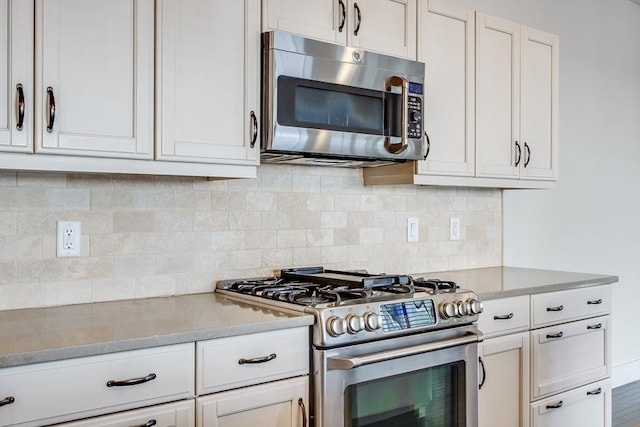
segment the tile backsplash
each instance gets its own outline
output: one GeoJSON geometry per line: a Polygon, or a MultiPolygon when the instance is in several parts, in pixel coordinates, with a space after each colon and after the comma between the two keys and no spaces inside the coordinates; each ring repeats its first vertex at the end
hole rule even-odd
{"type": "Polygon", "coordinates": [[[413,186],[409,185],[364,187],[361,170],[302,166],[264,165],[258,169],[258,178],[250,180],[213,180],[183,177],[0,172],[0,310],[204,292],[212,291],[218,279],[269,275],[283,267],[319,265],[335,268],[364,269],[377,273],[413,273],[500,265],[502,257],[502,191],[495,189],[473,189],[413,186]],[[81,257],[56,258],[56,225],[58,220],[81,221],[81,257]],[[419,242],[408,243],[406,228],[408,217],[419,218],[419,242]],[[449,241],[449,217],[460,217],[461,241],[449,241]]]}

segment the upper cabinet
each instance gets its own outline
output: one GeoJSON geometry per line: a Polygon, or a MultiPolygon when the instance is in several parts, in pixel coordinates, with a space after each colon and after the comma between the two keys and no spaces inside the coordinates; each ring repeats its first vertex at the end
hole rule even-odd
{"type": "Polygon", "coordinates": [[[150,0],[97,0],[89,2],[82,0],[38,0],[36,4],[36,115],[36,153],[67,154],[151,159],[153,155],[153,84],[154,62],[153,52],[154,18],[154,2],[150,0]]]}
{"type": "Polygon", "coordinates": [[[419,3],[418,58],[426,63],[425,90],[425,129],[431,141],[427,160],[364,170],[365,184],[392,184],[409,183],[427,185],[468,186],[510,188],[550,188],[558,178],[558,110],[559,42],[556,36],[466,9],[453,6],[441,0],[419,3]]]}
{"type": "Polygon", "coordinates": [[[33,23],[34,9],[33,2],[21,0],[0,0],[0,66],[0,151],[33,152],[33,145],[33,23]]]}
{"type": "Polygon", "coordinates": [[[263,0],[262,31],[276,30],[285,31],[312,38],[411,59],[416,59],[416,28],[417,0],[319,0],[313,1],[287,0],[263,0]]]}
{"type": "Polygon", "coordinates": [[[156,126],[157,158],[164,160],[195,162],[252,162],[257,164],[259,147],[257,121],[259,111],[260,77],[260,6],[258,1],[174,0],[162,0],[157,3],[158,24],[156,69],[157,75],[156,126]]]}
{"type": "Polygon", "coordinates": [[[477,13],[476,147],[476,175],[480,177],[541,179],[557,179],[558,99],[558,40],[556,36],[523,27],[517,24],[477,13]]]}
{"type": "Polygon", "coordinates": [[[0,169],[175,175],[241,178],[255,177],[259,151],[260,0],[229,1],[113,0],[0,0],[0,28],[9,30],[0,32],[0,169]]]}

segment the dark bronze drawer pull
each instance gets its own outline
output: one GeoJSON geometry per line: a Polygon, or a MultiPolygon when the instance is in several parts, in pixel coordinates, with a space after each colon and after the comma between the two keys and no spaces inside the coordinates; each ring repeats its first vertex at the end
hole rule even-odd
{"type": "Polygon", "coordinates": [[[137,426],[138,427],[151,427],[157,425],[157,421],[154,419],[152,419],[147,422],[147,423],[137,426]]]}
{"type": "Polygon", "coordinates": [[[16,87],[17,94],[18,100],[18,117],[16,127],[17,131],[22,131],[24,122],[25,110],[25,100],[23,88],[22,84],[18,83],[16,87]]]}
{"type": "Polygon", "coordinates": [[[0,407],[11,404],[15,402],[15,398],[11,396],[10,396],[8,397],[7,397],[2,400],[0,400],[0,407]]]}
{"type": "Polygon", "coordinates": [[[486,378],[486,370],[484,362],[480,356],[479,358],[479,362],[482,369],[482,377],[478,388],[479,390],[482,389],[483,385],[485,384],[486,378]]]}
{"type": "Polygon", "coordinates": [[[512,313],[510,313],[506,315],[499,315],[501,316],[496,315],[492,318],[495,320],[508,320],[513,318],[514,317],[514,313],[510,312],[512,313]]]}
{"type": "Polygon", "coordinates": [[[546,336],[548,339],[559,338],[563,337],[563,332],[558,332],[560,333],[552,334],[547,334],[546,336]]]}
{"type": "Polygon", "coordinates": [[[598,388],[598,389],[592,391],[588,391],[586,394],[589,396],[596,395],[598,395],[602,393],[602,388],[598,388]]]}
{"type": "Polygon", "coordinates": [[[590,305],[595,305],[602,304],[603,300],[601,299],[596,299],[598,300],[593,300],[587,301],[587,304],[590,305]]]}
{"type": "Polygon", "coordinates": [[[559,401],[557,404],[553,405],[546,405],[546,409],[557,409],[562,407],[563,405],[563,401],[559,401]]]}
{"type": "Polygon", "coordinates": [[[602,323],[599,323],[595,325],[588,325],[587,328],[588,330],[592,330],[601,329],[602,327],[602,323]]]}
{"type": "Polygon", "coordinates": [[[559,305],[561,306],[551,307],[547,307],[546,310],[548,312],[558,312],[563,310],[564,309],[563,305],[559,305]]]}
{"type": "Polygon", "coordinates": [[[267,356],[249,359],[242,358],[238,360],[238,364],[242,365],[243,364],[255,364],[268,362],[275,359],[277,357],[276,353],[273,353],[267,356]]]}
{"type": "Polygon", "coordinates": [[[303,427],[307,427],[307,417],[306,410],[303,399],[301,398],[298,399],[298,404],[301,409],[302,413],[302,415],[303,427]]]}
{"type": "Polygon", "coordinates": [[[117,381],[115,380],[111,380],[106,383],[107,387],[116,387],[131,386],[140,384],[148,382],[157,378],[156,373],[151,373],[145,377],[117,381]]]}

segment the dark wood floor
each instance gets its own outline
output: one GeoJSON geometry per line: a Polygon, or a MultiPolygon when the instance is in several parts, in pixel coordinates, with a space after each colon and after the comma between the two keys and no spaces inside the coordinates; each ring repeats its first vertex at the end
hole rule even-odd
{"type": "Polygon", "coordinates": [[[640,381],[636,381],[613,389],[612,396],[612,409],[613,427],[634,427],[640,424],[640,381]]]}

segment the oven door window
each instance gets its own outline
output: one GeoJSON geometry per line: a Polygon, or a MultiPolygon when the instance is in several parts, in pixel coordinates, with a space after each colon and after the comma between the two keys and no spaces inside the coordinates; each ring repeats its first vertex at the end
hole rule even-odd
{"type": "Polygon", "coordinates": [[[464,361],[459,361],[422,370],[350,385],[345,392],[345,427],[456,427],[466,425],[465,414],[465,394],[464,361]]]}
{"type": "Polygon", "coordinates": [[[303,128],[307,128],[386,136],[400,136],[401,97],[397,94],[317,81],[284,76],[279,76],[277,94],[277,120],[279,125],[303,128]]]}

